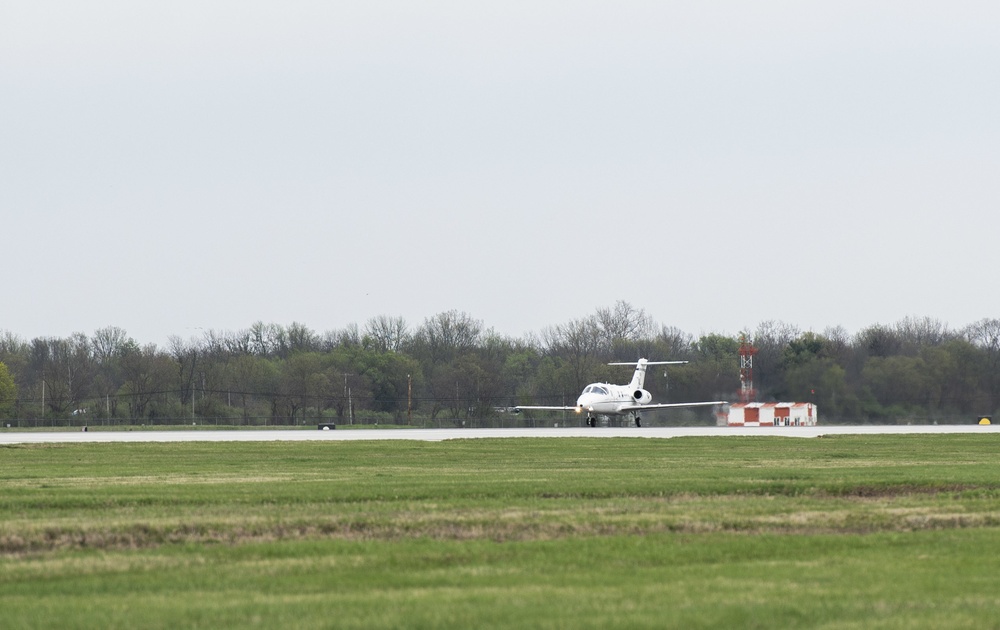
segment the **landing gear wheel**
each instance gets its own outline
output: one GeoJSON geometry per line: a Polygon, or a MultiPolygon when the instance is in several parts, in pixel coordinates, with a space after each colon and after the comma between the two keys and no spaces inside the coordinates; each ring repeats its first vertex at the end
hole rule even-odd
{"type": "Polygon", "coordinates": [[[641,420],[639,416],[636,416],[635,420],[636,426],[637,428],[641,428],[641,420]]]}

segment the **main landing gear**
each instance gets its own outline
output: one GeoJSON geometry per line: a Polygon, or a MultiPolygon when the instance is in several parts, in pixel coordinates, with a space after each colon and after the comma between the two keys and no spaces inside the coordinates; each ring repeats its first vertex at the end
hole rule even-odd
{"type": "MultiPolygon", "coordinates": [[[[587,415],[586,424],[589,427],[596,428],[598,425],[598,420],[596,416],[587,415]]],[[[642,427],[640,415],[636,414],[632,416],[636,427],[640,428],[642,427]]]]}

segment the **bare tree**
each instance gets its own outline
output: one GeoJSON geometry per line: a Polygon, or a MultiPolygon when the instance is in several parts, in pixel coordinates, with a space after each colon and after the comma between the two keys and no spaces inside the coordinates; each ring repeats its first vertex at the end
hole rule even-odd
{"type": "Polygon", "coordinates": [[[294,419],[298,411],[302,411],[304,416],[307,408],[311,406],[319,408],[331,389],[331,383],[321,368],[319,355],[314,353],[297,353],[281,363],[281,368],[279,386],[288,408],[290,418],[294,419]]]}
{"type": "Polygon", "coordinates": [[[986,318],[967,326],[963,332],[968,341],[985,353],[986,369],[982,379],[986,382],[985,387],[990,397],[990,406],[996,405],[1000,399],[1000,319],[992,319],[986,318]]]}
{"type": "Polygon", "coordinates": [[[950,332],[946,324],[937,319],[929,317],[908,317],[896,323],[895,328],[901,340],[905,346],[904,351],[908,354],[916,354],[924,347],[936,346],[956,337],[954,333],[950,332]]]}
{"type": "Polygon", "coordinates": [[[682,359],[690,354],[692,345],[694,341],[693,336],[675,327],[664,325],[654,340],[657,356],[649,358],[663,360],[682,359]]]}
{"type": "Polygon", "coordinates": [[[403,317],[391,317],[384,315],[379,315],[368,320],[365,327],[364,340],[372,349],[383,352],[400,352],[409,341],[408,327],[403,317]]]}
{"type": "Polygon", "coordinates": [[[328,332],[325,336],[325,340],[324,345],[331,348],[338,347],[356,347],[362,345],[362,339],[357,323],[350,323],[344,329],[328,332]]]}
{"type": "Polygon", "coordinates": [[[598,326],[605,337],[611,339],[623,339],[634,340],[651,334],[653,325],[652,318],[645,313],[644,309],[637,309],[626,301],[620,300],[611,308],[598,308],[596,312],[598,326]]]}
{"type": "Polygon", "coordinates": [[[543,340],[550,354],[564,358],[570,365],[574,388],[580,389],[591,380],[596,368],[600,363],[598,356],[601,349],[601,330],[596,317],[592,316],[587,318],[572,320],[564,325],[560,325],[543,330],[543,340]]]}
{"type": "Polygon", "coordinates": [[[0,359],[18,355],[26,354],[28,348],[28,344],[23,339],[9,331],[3,331],[0,335],[0,359]]]}
{"type": "Polygon", "coordinates": [[[244,422],[249,420],[249,405],[255,395],[255,391],[259,393],[262,386],[264,370],[263,364],[265,360],[246,354],[236,355],[232,362],[231,369],[228,374],[229,378],[228,387],[232,389],[238,400],[241,408],[244,422]]]}
{"type": "Polygon", "coordinates": [[[89,340],[81,333],[76,333],[67,339],[53,338],[37,338],[32,341],[32,353],[36,366],[44,381],[44,399],[46,407],[56,413],[65,413],[71,408],[76,409],[88,389],[94,373],[90,368],[89,340]]]}
{"type": "Polygon", "coordinates": [[[320,349],[320,340],[317,334],[312,330],[303,324],[294,322],[287,327],[286,333],[287,347],[290,352],[314,352],[320,349]]]}
{"type": "Polygon", "coordinates": [[[169,387],[174,367],[169,357],[157,351],[155,344],[151,344],[141,347],[133,343],[126,346],[121,358],[124,379],[123,392],[126,394],[131,418],[137,419],[145,416],[155,395],[160,391],[169,387]]]}
{"type": "Polygon", "coordinates": [[[288,343],[286,331],[281,325],[273,323],[266,324],[260,321],[256,321],[249,330],[250,340],[250,349],[253,354],[264,357],[271,357],[276,356],[283,357],[287,355],[288,343]]]}
{"type": "Polygon", "coordinates": [[[989,352],[998,361],[993,365],[1000,365],[1000,319],[983,319],[968,326],[964,329],[963,333],[968,340],[975,345],[989,352]]]}
{"type": "Polygon", "coordinates": [[[194,392],[195,382],[195,376],[202,354],[202,349],[197,341],[184,342],[179,336],[170,336],[169,341],[169,351],[177,366],[177,375],[180,386],[180,401],[183,406],[188,405],[194,392]]]}
{"type": "Polygon", "coordinates": [[[475,319],[468,313],[453,310],[443,312],[425,320],[424,324],[418,329],[415,340],[421,348],[433,362],[449,361],[474,348],[479,341],[483,330],[482,322],[475,319]]]}
{"type": "Polygon", "coordinates": [[[612,357],[623,353],[628,345],[634,345],[638,342],[652,337],[655,325],[651,317],[645,313],[644,309],[637,309],[626,301],[618,300],[613,307],[596,309],[596,322],[605,351],[612,357]]]}
{"type": "Polygon", "coordinates": [[[113,326],[96,330],[91,339],[91,344],[94,356],[99,363],[104,364],[116,357],[120,356],[130,341],[129,337],[124,329],[113,326]]]}

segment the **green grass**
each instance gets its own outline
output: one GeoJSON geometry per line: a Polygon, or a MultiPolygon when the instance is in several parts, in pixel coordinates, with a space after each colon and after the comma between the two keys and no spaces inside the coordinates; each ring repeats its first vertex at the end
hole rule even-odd
{"type": "Polygon", "coordinates": [[[362,442],[33,445],[0,447],[0,623],[4,628],[145,627],[751,627],[905,628],[998,627],[1000,556],[1000,439],[991,435],[953,436],[849,436],[818,438],[530,439],[362,442]]]}

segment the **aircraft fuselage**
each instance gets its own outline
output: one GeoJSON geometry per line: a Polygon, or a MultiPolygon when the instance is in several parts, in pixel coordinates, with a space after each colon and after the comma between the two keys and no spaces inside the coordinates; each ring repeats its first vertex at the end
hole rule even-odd
{"type": "Polygon", "coordinates": [[[620,415],[633,412],[636,403],[641,403],[644,398],[648,400],[651,396],[643,390],[635,390],[628,386],[615,385],[603,383],[595,383],[587,386],[577,400],[576,406],[581,412],[586,411],[591,416],[596,414],[603,415],[620,415]],[[629,406],[631,409],[622,409],[629,406]]]}

